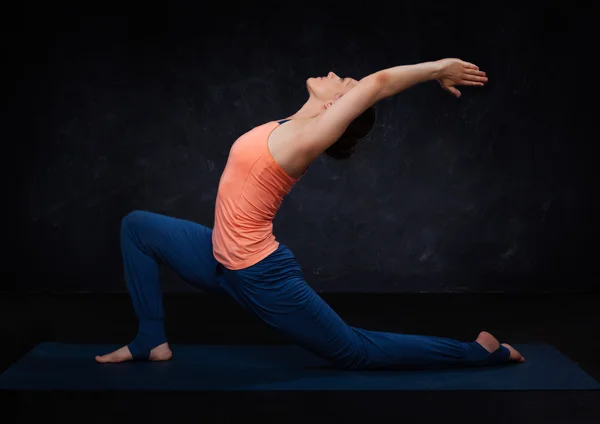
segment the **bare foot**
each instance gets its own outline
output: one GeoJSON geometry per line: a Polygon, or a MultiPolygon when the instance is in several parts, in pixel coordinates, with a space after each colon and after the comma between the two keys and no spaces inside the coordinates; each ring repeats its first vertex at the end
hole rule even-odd
{"type": "MultiPolygon", "coordinates": [[[[482,331],[476,340],[477,343],[484,347],[487,351],[491,353],[496,351],[500,347],[500,343],[494,336],[487,332],[482,331]]],[[[510,362],[525,362],[525,360],[520,353],[511,346],[503,342],[502,346],[506,347],[510,352],[510,362]]]]}
{"type": "MultiPolygon", "coordinates": [[[[127,346],[125,346],[111,353],[105,355],[99,356],[95,358],[98,363],[119,363],[133,360],[132,359],[132,355],[129,350],[127,346]]],[[[172,353],[167,342],[158,346],[151,350],[149,360],[152,361],[166,361],[172,359],[172,353]]]]}

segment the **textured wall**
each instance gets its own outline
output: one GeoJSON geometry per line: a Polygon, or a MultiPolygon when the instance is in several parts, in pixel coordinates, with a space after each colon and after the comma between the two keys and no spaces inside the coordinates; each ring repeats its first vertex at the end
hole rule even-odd
{"type": "MultiPolygon", "coordinates": [[[[418,8],[374,12],[366,6],[334,9],[313,6],[296,11],[281,7],[269,9],[149,11],[150,17],[124,10],[128,17],[91,17],[79,12],[61,11],[59,21],[29,20],[22,33],[33,37],[29,48],[12,46],[20,77],[15,80],[9,109],[16,132],[5,140],[16,153],[14,170],[5,170],[5,180],[17,190],[15,220],[7,223],[15,241],[4,285],[10,291],[124,291],[118,236],[120,220],[129,210],[144,209],[212,225],[216,187],[234,139],[254,126],[292,114],[306,101],[305,78],[333,72],[358,79],[381,68],[447,57],[459,57],[477,63],[491,78],[485,89],[463,89],[463,98],[456,100],[431,82],[379,103],[376,127],[348,163],[319,159],[285,201],[275,223],[276,236],[296,253],[310,284],[319,291],[520,291],[585,290],[595,287],[593,263],[594,252],[586,244],[594,233],[591,137],[597,138],[592,119],[586,119],[586,75],[573,69],[590,45],[585,11],[571,10],[472,12],[418,8]]],[[[165,290],[187,290],[170,272],[165,270],[165,290]]]]}

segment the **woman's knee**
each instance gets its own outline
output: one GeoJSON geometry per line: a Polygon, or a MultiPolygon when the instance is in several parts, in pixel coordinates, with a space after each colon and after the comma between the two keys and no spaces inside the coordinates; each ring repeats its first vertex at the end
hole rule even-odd
{"type": "Polygon", "coordinates": [[[368,369],[369,362],[367,353],[364,348],[360,346],[357,342],[354,342],[349,344],[340,352],[331,359],[334,365],[335,366],[341,369],[348,370],[361,370],[368,369]]]}
{"type": "Polygon", "coordinates": [[[134,232],[142,226],[153,214],[150,212],[139,210],[134,210],[122,218],[121,223],[121,233],[124,234],[134,232]]]}
{"type": "Polygon", "coordinates": [[[367,362],[356,358],[345,358],[342,360],[333,360],[333,365],[341,370],[352,371],[365,370],[369,368],[365,365],[367,362]]]}
{"type": "Polygon", "coordinates": [[[342,362],[344,363],[339,364],[344,370],[353,371],[366,370],[370,369],[367,359],[364,355],[357,355],[349,360],[342,362]]]}

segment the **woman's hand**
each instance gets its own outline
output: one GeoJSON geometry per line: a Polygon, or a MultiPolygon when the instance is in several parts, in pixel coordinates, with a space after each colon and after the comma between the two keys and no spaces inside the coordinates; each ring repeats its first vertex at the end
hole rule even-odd
{"type": "Polygon", "coordinates": [[[437,79],[443,89],[449,92],[458,98],[461,96],[461,92],[454,87],[458,85],[473,86],[483,86],[488,80],[485,72],[480,71],[478,67],[474,64],[453,58],[454,59],[443,59],[437,62],[440,66],[439,76],[437,79]]]}

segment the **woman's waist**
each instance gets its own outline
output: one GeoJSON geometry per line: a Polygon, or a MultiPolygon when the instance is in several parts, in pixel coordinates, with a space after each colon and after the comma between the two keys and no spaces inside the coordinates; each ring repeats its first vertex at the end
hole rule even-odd
{"type": "Polygon", "coordinates": [[[235,269],[225,263],[218,261],[220,266],[225,268],[228,272],[232,272],[239,275],[258,279],[263,278],[270,279],[280,277],[284,275],[289,275],[290,272],[301,276],[302,272],[292,251],[285,245],[279,242],[275,241],[276,247],[261,257],[242,267],[235,267],[235,269]]]}

